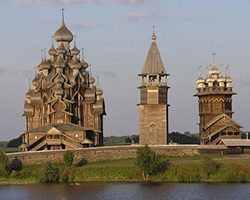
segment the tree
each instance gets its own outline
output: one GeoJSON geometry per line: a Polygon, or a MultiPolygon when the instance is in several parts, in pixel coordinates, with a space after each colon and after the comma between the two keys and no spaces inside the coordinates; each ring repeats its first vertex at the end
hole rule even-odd
{"type": "Polygon", "coordinates": [[[7,147],[10,148],[15,148],[22,144],[22,136],[18,136],[20,137],[13,139],[8,142],[7,147]]]}
{"type": "Polygon", "coordinates": [[[67,166],[72,166],[74,159],[74,154],[72,152],[68,151],[66,151],[66,153],[64,155],[64,162],[65,162],[67,166]]]}
{"type": "Polygon", "coordinates": [[[160,171],[161,167],[161,163],[159,157],[156,153],[156,152],[150,149],[148,145],[144,145],[146,146],[139,148],[137,152],[136,165],[139,166],[142,171],[143,179],[145,180],[149,180],[149,176],[151,175],[155,175],[156,173],[160,171]]]}
{"type": "Polygon", "coordinates": [[[59,168],[53,167],[54,166],[50,163],[47,163],[42,175],[41,182],[50,183],[54,183],[59,182],[60,177],[59,172],[59,168]]]}
{"type": "Polygon", "coordinates": [[[16,157],[10,162],[10,170],[13,171],[17,171],[17,172],[22,170],[23,165],[21,160],[16,157]]]}
{"type": "Polygon", "coordinates": [[[10,166],[9,159],[4,152],[0,152],[0,176],[4,176],[5,177],[9,175],[10,173],[10,166]]]}
{"type": "Polygon", "coordinates": [[[131,143],[132,141],[130,137],[126,137],[128,138],[125,138],[125,143],[131,143]]]}

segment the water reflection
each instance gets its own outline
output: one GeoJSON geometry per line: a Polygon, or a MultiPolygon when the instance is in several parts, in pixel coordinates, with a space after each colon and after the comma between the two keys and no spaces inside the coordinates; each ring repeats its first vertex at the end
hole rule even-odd
{"type": "Polygon", "coordinates": [[[146,183],[124,182],[82,182],[78,183],[48,184],[22,185],[0,186],[0,200],[34,200],[51,200],[49,199],[58,200],[76,200],[81,199],[100,200],[98,199],[107,200],[127,200],[131,199],[136,200],[162,200],[180,200],[189,200],[193,199],[206,200],[225,200],[223,199],[232,200],[239,199],[248,200],[250,195],[250,184],[238,184],[214,183],[210,184],[200,183],[189,184],[179,183],[146,183]]]}

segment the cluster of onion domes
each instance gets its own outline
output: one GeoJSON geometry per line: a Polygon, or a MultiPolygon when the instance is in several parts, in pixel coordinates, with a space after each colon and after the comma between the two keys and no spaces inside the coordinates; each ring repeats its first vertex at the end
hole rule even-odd
{"type": "Polygon", "coordinates": [[[221,76],[221,72],[216,65],[215,61],[212,66],[210,68],[208,74],[209,72],[209,76],[208,76],[204,79],[201,74],[201,66],[200,69],[199,76],[197,80],[196,79],[196,83],[198,87],[198,89],[202,88],[213,87],[220,87],[231,88],[232,79],[229,75],[228,65],[227,68],[227,72],[225,78],[222,74],[221,76]]]}

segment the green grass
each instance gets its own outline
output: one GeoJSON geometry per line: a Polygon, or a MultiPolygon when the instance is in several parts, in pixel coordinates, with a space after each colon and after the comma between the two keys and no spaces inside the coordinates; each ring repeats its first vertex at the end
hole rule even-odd
{"type": "MultiPolygon", "coordinates": [[[[161,181],[195,182],[204,181],[213,181],[236,182],[250,182],[250,157],[238,156],[231,156],[211,155],[201,155],[197,156],[185,156],[175,157],[161,156],[160,159],[165,164],[160,172],[156,175],[150,177],[150,180],[161,181]]],[[[107,160],[90,163],[86,163],[85,165],[79,166],[75,164],[71,167],[66,166],[66,164],[53,164],[54,167],[59,168],[60,177],[60,181],[83,181],[88,180],[105,181],[109,180],[116,181],[142,181],[142,175],[140,169],[135,164],[136,159],[130,158],[131,159],[111,160],[107,160]]],[[[43,171],[45,168],[45,164],[41,165],[25,165],[19,173],[12,173],[8,178],[0,177],[0,184],[21,184],[38,183],[42,177],[43,171]]]]}

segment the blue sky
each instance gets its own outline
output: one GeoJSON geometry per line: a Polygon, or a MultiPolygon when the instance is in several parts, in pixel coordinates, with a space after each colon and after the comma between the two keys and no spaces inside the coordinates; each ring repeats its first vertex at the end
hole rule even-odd
{"type": "Polygon", "coordinates": [[[198,111],[197,98],[192,95],[196,93],[196,86],[195,82],[198,76],[198,67],[203,65],[203,77],[206,73],[205,66],[210,66],[213,62],[212,52],[217,52],[216,62],[218,67],[222,63],[222,70],[224,75],[226,64],[230,65],[230,75],[233,79],[233,90],[238,93],[233,99],[233,119],[244,126],[244,130],[250,130],[250,108],[249,104],[250,82],[250,0],[244,0],[156,0],[5,0],[0,0],[0,7],[0,89],[1,93],[0,104],[0,140],[7,140],[17,137],[25,131],[25,120],[22,116],[25,94],[28,89],[28,79],[34,77],[34,67],[40,63],[41,57],[41,49],[45,48],[49,49],[51,45],[51,37],[61,24],[61,8],[65,7],[65,21],[68,28],[75,34],[78,48],[84,47],[85,60],[92,65],[92,72],[95,77],[100,75],[100,85],[104,92],[107,113],[104,124],[105,136],[139,134],[139,112],[136,104],[139,103],[139,92],[137,88],[140,83],[139,74],[143,65],[151,42],[152,26],[156,26],[157,43],[166,69],[169,74],[168,83],[171,88],[169,94],[170,113],[169,118],[170,131],[183,131],[198,132],[198,111]]]}

